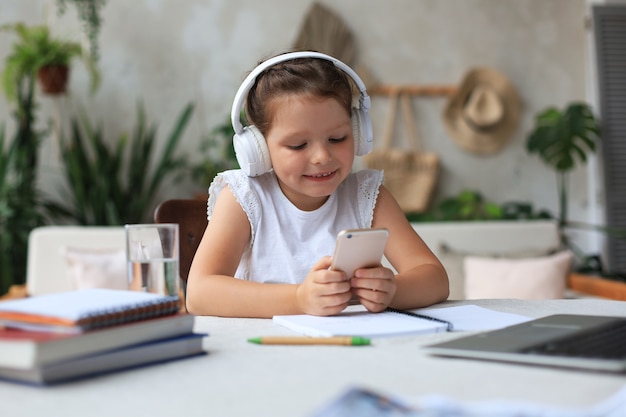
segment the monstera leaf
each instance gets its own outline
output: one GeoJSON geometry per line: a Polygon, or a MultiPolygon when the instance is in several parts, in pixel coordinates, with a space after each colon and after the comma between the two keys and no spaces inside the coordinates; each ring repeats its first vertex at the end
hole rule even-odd
{"type": "MultiPolygon", "coordinates": [[[[548,109],[537,115],[535,128],[529,135],[527,139],[527,151],[531,154],[536,153],[547,164],[555,169],[557,176],[557,181],[559,208],[558,222],[561,229],[571,224],[568,220],[568,191],[569,187],[568,178],[569,172],[577,166],[577,160],[582,164],[587,163],[587,154],[595,152],[596,142],[600,136],[600,127],[589,106],[584,103],[572,103],[563,111],[553,108],[548,109]]],[[[562,244],[567,247],[571,247],[566,236],[561,232],[562,244]]]]}
{"type": "Polygon", "coordinates": [[[572,103],[563,111],[553,108],[545,110],[536,117],[536,127],[530,134],[527,141],[527,151],[532,154],[537,153],[543,161],[562,174],[575,168],[577,159],[586,164],[588,152],[595,152],[597,141],[599,137],[599,125],[588,105],[583,103],[572,103]]]}

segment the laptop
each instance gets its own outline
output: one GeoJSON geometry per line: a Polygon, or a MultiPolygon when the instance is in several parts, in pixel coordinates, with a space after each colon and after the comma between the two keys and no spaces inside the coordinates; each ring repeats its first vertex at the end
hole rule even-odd
{"type": "Polygon", "coordinates": [[[462,337],[454,340],[423,347],[431,354],[441,356],[479,359],[592,370],[622,373],[626,372],[626,317],[591,316],[585,315],[562,314],[548,316],[501,329],[462,337]]]}

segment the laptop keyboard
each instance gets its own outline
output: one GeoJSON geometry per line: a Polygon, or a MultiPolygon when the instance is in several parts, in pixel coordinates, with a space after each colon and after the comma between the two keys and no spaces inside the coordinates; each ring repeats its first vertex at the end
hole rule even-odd
{"type": "Polygon", "coordinates": [[[542,354],[546,355],[604,359],[617,359],[626,358],[626,320],[622,320],[614,323],[609,327],[599,328],[592,332],[588,332],[549,342],[530,347],[523,350],[524,353],[542,354]]]}

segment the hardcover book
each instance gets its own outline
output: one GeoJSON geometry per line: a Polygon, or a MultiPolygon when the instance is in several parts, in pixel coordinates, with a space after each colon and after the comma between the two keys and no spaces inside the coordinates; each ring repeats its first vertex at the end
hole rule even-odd
{"type": "Polygon", "coordinates": [[[0,367],[8,367],[18,369],[25,369],[95,353],[149,341],[191,333],[194,323],[194,316],[185,314],[173,315],[110,327],[77,334],[66,333],[34,331],[10,328],[0,328],[0,367]]]}
{"type": "Polygon", "coordinates": [[[164,362],[204,354],[203,343],[204,334],[189,333],[184,335],[152,341],[56,362],[36,366],[24,369],[9,367],[0,367],[0,378],[18,382],[41,385],[72,381],[78,379],[164,362]]]}

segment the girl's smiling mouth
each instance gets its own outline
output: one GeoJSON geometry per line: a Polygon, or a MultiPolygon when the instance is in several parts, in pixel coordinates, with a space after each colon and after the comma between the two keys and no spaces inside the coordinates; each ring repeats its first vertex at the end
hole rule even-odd
{"type": "Polygon", "coordinates": [[[335,169],[335,171],[320,173],[308,175],[304,175],[305,178],[313,180],[326,180],[331,178],[334,177],[337,171],[335,169]]]}

